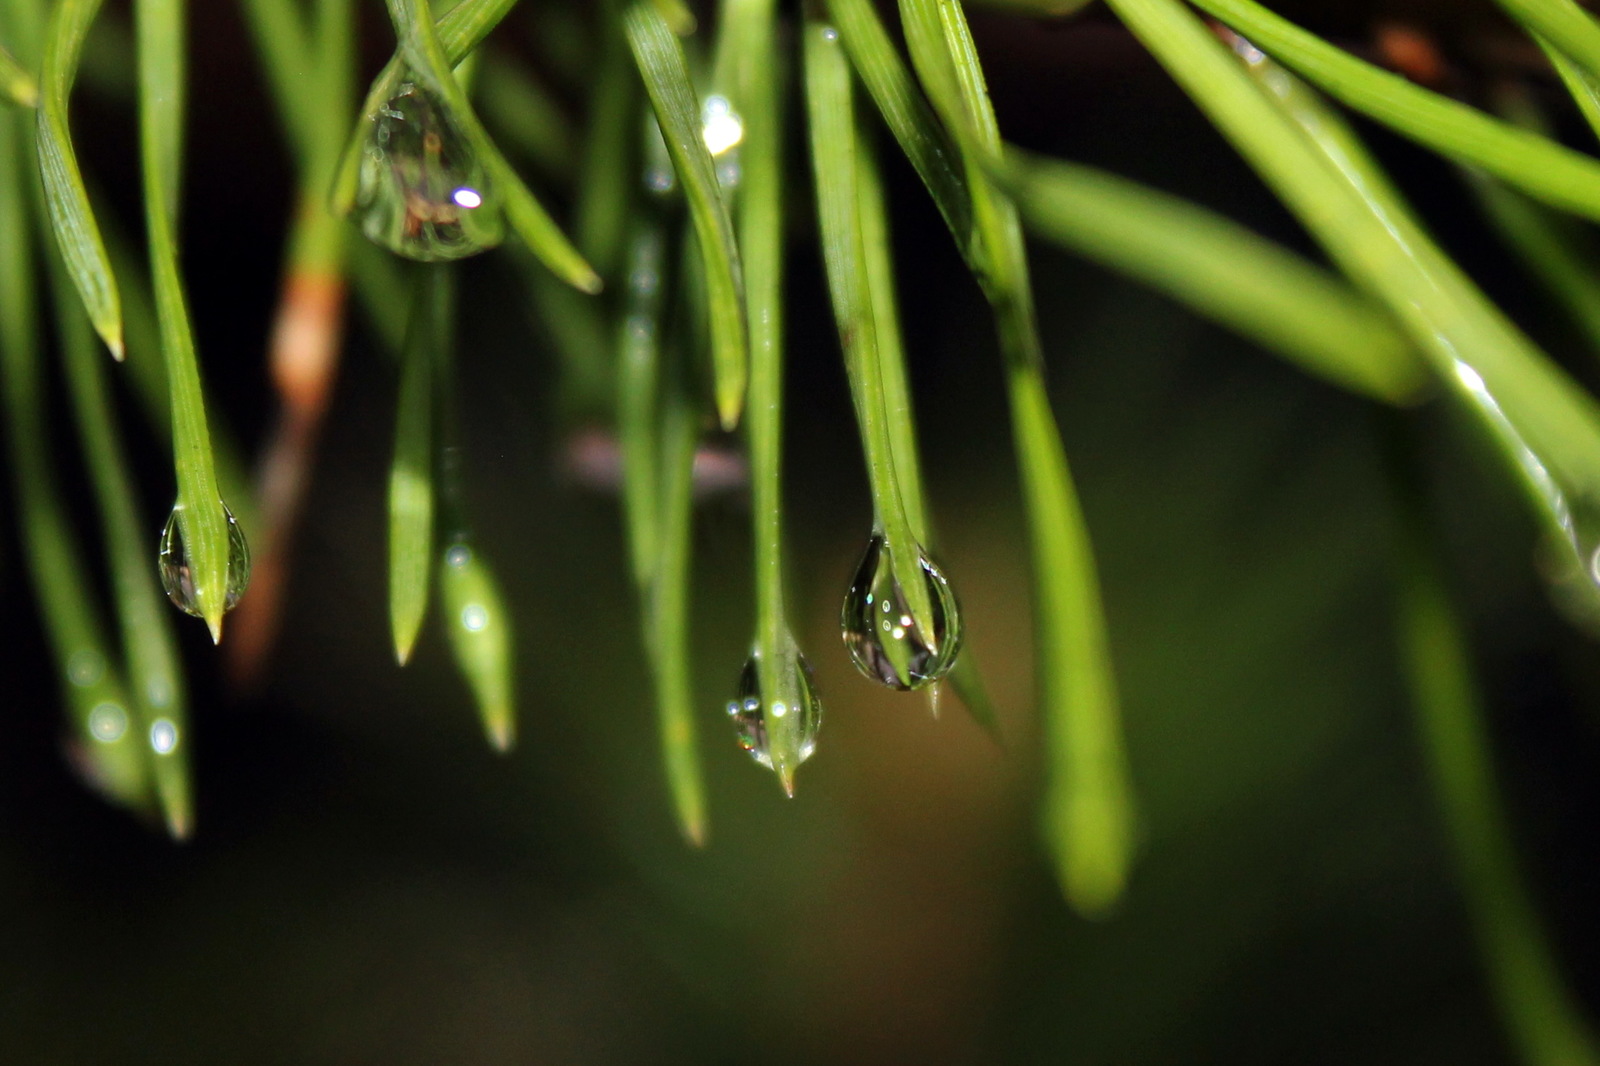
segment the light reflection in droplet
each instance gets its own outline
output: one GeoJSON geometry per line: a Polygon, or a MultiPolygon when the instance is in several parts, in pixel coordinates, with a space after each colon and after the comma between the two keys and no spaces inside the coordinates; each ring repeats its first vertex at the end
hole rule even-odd
{"type": "Polygon", "coordinates": [[[775,701],[772,706],[772,713],[774,718],[782,718],[787,714],[788,710],[787,705],[783,702],[779,701],[775,701]]]}
{"type": "Polygon", "coordinates": [[[170,719],[160,718],[153,722],[150,728],[150,744],[155,753],[159,755],[169,755],[176,749],[179,737],[177,726],[170,719]]]}
{"type": "Polygon", "coordinates": [[[825,27],[822,31],[822,36],[824,40],[832,42],[838,39],[838,31],[832,27],[825,27]]]}
{"type": "Polygon", "coordinates": [[[106,743],[111,743],[121,739],[126,731],[128,723],[127,713],[120,705],[110,702],[104,702],[95,706],[90,712],[88,719],[89,731],[96,740],[106,743]]]}
{"type": "Polygon", "coordinates": [[[455,204],[465,209],[475,209],[483,205],[483,197],[477,190],[467,187],[462,187],[455,190],[451,197],[455,204]]]}
{"type": "Polygon", "coordinates": [[[454,570],[462,570],[471,562],[472,556],[471,548],[463,544],[452,545],[445,553],[445,564],[454,570]]]}
{"type": "Polygon", "coordinates": [[[465,606],[461,613],[461,623],[466,630],[473,632],[479,632],[487,627],[489,620],[489,611],[481,604],[473,603],[465,606]]]}

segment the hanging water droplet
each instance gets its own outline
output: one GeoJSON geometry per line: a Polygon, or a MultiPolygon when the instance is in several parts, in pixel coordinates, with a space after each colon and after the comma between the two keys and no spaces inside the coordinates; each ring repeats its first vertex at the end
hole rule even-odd
{"type": "Polygon", "coordinates": [[[401,256],[422,261],[447,261],[474,255],[500,243],[503,231],[503,218],[484,169],[465,134],[440,98],[415,80],[406,80],[374,115],[362,158],[355,208],[364,235],[401,256]]]}
{"type": "MultiPolygon", "coordinates": [[[[174,507],[161,536],[159,555],[159,570],[164,590],[173,604],[186,613],[197,617],[201,616],[188,553],[183,537],[179,518],[182,507],[174,507]]],[[[224,610],[230,610],[236,606],[249,584],[251,567],[249,549],[243,532],[233,514],[219,501],[226,519],[229,543],[224,610]]]]}
{"type": "MultiPolygon", "coordinates": [[[[762,766],[771,769],[775,766],[769,744],[768,709],[761,689],[757,657],[752,656],[745,664],[740,676],[736,698],[728,702],[726,710],[735,727],[739,744],[762,766]]],[[[786,699],[771,700],[770,712],[774,720],[787,719],[795,723],[792,727],[798,739],[796,765],[813,755],[822,717],[821,703],[816,694],[811,667],[797,651],[793,657],[794,666],[786,699]]]]}
{"type": "Polygon", "coordinates": [[[914,621],[901,589],[893,576],[892,552],[882,534],[874,534],[862,559],[840,615],[843,636],[855,665],[868,677],[896,690],[918,689],[945,676],[954,665],[960,650],[962,630],[957,599],[943,572],[918,549],[918,563],[924,577],[932,609],[933,639],[929,641],[914,621]]]}

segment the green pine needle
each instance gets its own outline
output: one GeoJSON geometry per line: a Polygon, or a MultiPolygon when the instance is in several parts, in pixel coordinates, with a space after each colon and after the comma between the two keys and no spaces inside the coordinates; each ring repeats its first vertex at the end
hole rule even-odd
{"type": "Polygon", "coordinates": [[[681,45],[655,7],[641,0],[629,7],[622,17],[626,35],[687,202],[704,269],[717,413],[724,429],[732,430],[743,412],[748,378],[748,333],[745,318],[742,265],[732,223],[702,131],[701,111],[681,45]]]}
{"type": "Polygon", "coordinates": [[[195,593],[195,606],[216,641],[221,641],[226,596],[230,537],[216,474],[188,306],[179,267],[177,226],[184,105],[184,0],[137,0],[135,11],[140,90],[140,128],[148,250],[170,398],[179,524],[187,552],[195,593]]]}
{"type": "Polygon", "coordinates": [[[389,600],[392,635],[397,661],[404,666],[410,659],[427,608],[431,576],[435,563],[435,511],[434,470],[436,449],[434,427],[436,401],[433,386],[441,357],[439,349],[450,328],[444,313],[448,303],[442,267],[426,267],[418,279],[402,351],[396,422],[395,447],[389,482],[389,600]]]}
{"type": "Polygon", "coordinates": [[[43,91],[38,114],[38,153],[52,229],[68,269],[96,331],[117,359],[123,359],[123,330],[118,290],[76,157],[67,123],[68,102],[85,38],[101,6],[101,0],[64,0],[54,12],[43,58],[43,91]]]}
{"type": "MultiPolygon", "coordinates": [[[[1348,54],[1250,0],[1194,0],[1197,5],[1245,37],[1259,49],[1298,72],[1337,99],[1431,149],[1494,174],[1553,206],[1600,221],[1600,161],[1497,119],[1474,108],[1421,87],[1348,54]]],[[[1529,2],[1527,7],[1541,7],[1543,3],[1529,2]]],[[[1600,26],[1593,33],[1600,42],[1600,26]]]]}

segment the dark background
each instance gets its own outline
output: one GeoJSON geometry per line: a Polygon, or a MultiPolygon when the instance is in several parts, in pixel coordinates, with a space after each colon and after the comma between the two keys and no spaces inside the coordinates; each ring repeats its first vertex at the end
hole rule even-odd
{"type": "MultiPolygon", "coordinates": [[[[1001,751],[953,705],[935,722],[920,699],[886,694],[854,674],[836,634],[837,607],[869,528],[870,508],[801,184],[793,189],[788,497],[795,626],[819,676],[827,722],[792,802],[737,749],[718,711],[741,665],[751,622],[746,499],[715,498],[697,515],[694,654],[711,809],[710,846],[697,853],[678,838],[658,767],[654,719],[614,499],[563,474],[563,443],[580,427],[553,404],[553,359],[500,252],[466,265],[460,351],[470,507],[515,611],[522,738],[508,758],[488,751],[433,619],[411,667],[396,669],[389,649],[382,546],[394,375],[357,316],[298,546],[284,634],[265,687],[251,695],[225,687],[201,626],[183,626],[192,674],[198,835],[178,846],[81,789],[59,755],[60,710],[22,570],[0,567],[0,623],[6,630],[0,749],[0,1063],[95,1063],[1498,1063],[1511,1060],[1478,960],[1397,672],[1390,618],[1389,521],[1374,411],[1098,268],[1039,245],[1034,264],[1054,396],[1099,557],[1141,816],[1140,857],[1121,911],[1100,923],[1077,919],[1062,904],[1038,843],[1026,556],[991,321],[912,174],[890,165],[902,301],[940,547],[1009,736],[1001,751]]],[[[1531,565],[1533,532],[1487,451],[1444,411],[1410,416],[1425,445],[1457,597],[1469,622],[1511,822],[1560,961],[1583,1002],[1600,1001],[1592,844],[1599,807],[1595,643],[1558,618],[1531,565]]],[[[234,5],[197,2],[185,252],[206,376],[218,409],[247,443],[260,442],[274,410],[262,361],[292,183],[274,118],[234,5]]],[[[1294,225],[1138,47],[1101,11],[1068,23],[976,16],[1003,128],[1018,143],[1111,168],[1202,201],[1303,248],[1294,225]]],[[[1592,382],[1595,365],[1555,310],[1514,274],[1449,167],[1376,133],[1377,145],[1448,248],[1577,376],[1592,382]]],[[[1282,5],[1340,43],[1362,51],[1377,17],[1405,16],[1438,33],[1469,92],[1518,53],[1485,4],[1282,5]]],[[[137,190],[132,114],[123,102],[82,94],[87,163],[131,221],[137,190]]],[[[495,40],[534,55],[545,5],[530,3],[495,40]]],[[[139,436],[153,515],[170,488],[151,443],[139,436]]],[[[389,41],[375,6],[368,14],[369,72],[389,41]]]]}

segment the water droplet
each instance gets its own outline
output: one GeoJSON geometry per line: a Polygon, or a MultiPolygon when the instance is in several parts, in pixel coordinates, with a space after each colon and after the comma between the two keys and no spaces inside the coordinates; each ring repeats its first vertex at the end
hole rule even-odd
{"type": "MultiPolygon", "coordinates": [[[[175,507],[168,520],[162,534],[159,552],[159,570],[163,586],[172,603],[189,615],[200,616],[187,548],[184,542],[179,518],[182,507],[175,507]]],[[[229,549],[224,610],[230,610],[236,606],[248,586],[250,578],[250,553],[244,534],[232,513],[219,501],[225,515],[229,538],[229,549]]]]}
{"type": "Polygon", "coordinates": [[[742,119],[733,109],[725,96],[718,94],[707,97],[702,108],[702,138],[711,156],[720,156],[737,146],[743,140],[744,130],[742,119]]]}
{"type": "Polygon", "coordinates": [[[170,675],[157,675],[149,678],[147,682],[145,694],[147,702],[154,708],[164,708],[172,701],[175,688],[170,675]]]}
{"type": "Polygon", "coordinates": [[[822,29],[822,37],[826,40],[831,42],[838,40],[838,33],[836,29],[830,26],[822,29]]]}
{"type": "Polygon", "coordinates": [[[157,755],[169,755],[176,749],[179,737],[177,726],[170,719],[158,718],[152,723],[149,733],[150,746],[157,755]]]}
{"type": "Polygon", "coordinates": [[[88,717],[88,727],[91,734],[96,740],[106,743],[112,743],[120,740],[126,731],[128,723],[128,715],[120,705],[110,702],[103,702],[93,707],[88,717]]]}
{"type": "Polygon", "coordinates": [[[671,191],[675,185],[675,173],[667,166],[652,166],[646,169],[643,180],[646,188],[653,192],[664,193],[671,191]]]}
{"type": "Polygon", "coordinates": [[[676,187],[676,175],[664,138],[655,119],[650,117],[646,122],[643,151],[643,182],[646,189],[653,193],[665,194],[676,187]]]}
{"type": "Polygon", "coordinates": [[[918,689],[947,675],[959,655],[962,633],[957,599],[944,573],[919,550],[917,555],[932,607],[933,640],[929,642],[915,623],[899,584],[894,581],[891,551],[881,533],[873,536],[862,558],[840,614],[844,640],[857,667],[870,678],[898,690],[918,689]],[[875,624],[874,604],[883,617],[875,624]]]}
{"type": "Polygon", "coordinates": [[[99,682],[104,675],[105,669],[105,657],[93,649],[83,649],[73,653],[68,662],[67,672],[69,681],[75,686],[85,688],[92,686],[99,682]]]}
{"type": "MultiPolygon", "coordinates": [[[[774,768],[756,658],[752,656],[746,663],[740,675],[737,698],[727,704],[727,712],[735,727],[739,744],[763,767],[774,768]]],[[[796,765],[813,755],[823,713],[809,664],[796,652],[792,658],[795,664],[788,687],[792,689],[787,700],[773,700],[772,713],[774,719],[790,719],[798,739],[796,765]]]]}
{"type": "Polygon", "coordinates": [[[472,559],[472,551],[466,544],[456,544],[448,548],[445,554],[445,564],[453,570],[459,571],[465,569],[470,563],[472,559]]]}
{"type": "Polygon", "coordinates": [[[503,234],[502,215],[485,172],[466,135],[437,94],[410,79],[374,115],[363,154],[355,210],[364,235],[401,256],[422,261],[447,261],[474,255],[498,244],[503,234]]]}
{"type": "MultiPolygon", "coordinates": [[[[642,266],[629,273],[629,293],[644,299],[652,298],[657,293],[660,283],[660,275],[656,270],[646,266],[642,266]]],[[[640,332],[639,324],[634,322],[635,319],[642,320],[648,332],[648,324],[653,320],[647,315],[637,314],[629,317],[630,327],[633,332],[640,332]]]]}
{"type": "Polygon", "coordinates": [[[484,605],[477,603],[471,603],[462,608],[461,615],[461,625],[470,632],[480,632],[487,627],[489,620],[489,612],[484,605]]]}

